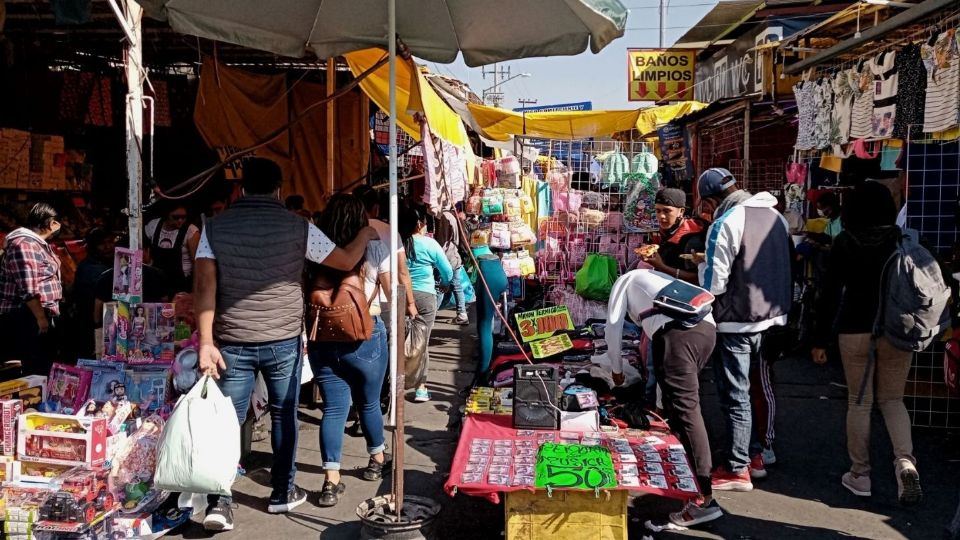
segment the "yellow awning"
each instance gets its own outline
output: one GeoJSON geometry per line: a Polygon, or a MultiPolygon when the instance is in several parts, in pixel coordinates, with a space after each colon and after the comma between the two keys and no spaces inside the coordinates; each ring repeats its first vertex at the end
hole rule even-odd
{"type": "Polygon", "coordinates": [[[698,102],[685,102],[677,104],[644,109],[611,111],[577,111],[531,112],[526,113],[524,130],[524,115],[517,112],[475,104],[469,104],[470,112],[487,138],[502,141],[508,140],[512,136],[526,135],[532,137],[552,139],[578,139],[605,136],[620,132],[636,129],[642,134],[652,133],[658,127],[678,117],[705,108],[706,104],[698,102]]]}
{"type": "MultiPolygon", "coordinates": [[[[440,97],[426,81],[413,62],[397,58],[397,101],[398,105],[397,118],[398,126],[416,140],[420,140],[419,124],[413,119],[413,114],[417,112],[423,113],[427,119],[432,132],[449,143],[463,147],[469,147],[469,140],[461,119],[440,97]]],[[[384,65],[359,83],[366,95],[384,111],[389,111],[389,66],[384,65]]],[[[388,53],[382,49],[372,48],[348,53],[344,56],[354,76],[358,75],[375,64],[388,53]]]]}

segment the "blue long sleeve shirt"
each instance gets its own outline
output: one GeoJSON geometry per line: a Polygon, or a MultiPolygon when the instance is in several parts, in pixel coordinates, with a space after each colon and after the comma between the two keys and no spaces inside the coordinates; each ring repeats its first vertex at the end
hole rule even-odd
{"type": "Polygon", "coordinates": [[[414,291],[434,294],[436,291],[434,273],[434,269],[438,270],[441,285],[447,286],[453,277],[453,270],[441,246],[432,238],[417,235],[413,237],[416,258],[408,257],[407,262],[414,291]]]}

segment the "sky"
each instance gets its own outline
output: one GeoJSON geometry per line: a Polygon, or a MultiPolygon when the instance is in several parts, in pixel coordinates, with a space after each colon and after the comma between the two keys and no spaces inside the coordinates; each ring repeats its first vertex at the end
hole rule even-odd
{"type": "MultiPolygon", "coordinates": [[[[511,75],[528,72],[531,77],[518,77],[501,86],[504,95],[503,108],[512,109],[521,106],[517,99],[537,99],[537,106],[574,102],[591,101],[595,110],[635,109],[645,103],[627,101],[627,48],[657,48],[659,41],[659,17],[657,0],[620,0],[630,9],[625,36],[613,41],[596,56],[589,50],[577,56],[523,59],[499,64],[500,68],[510,67],[511,75]]],[[[669,47],[717,3],[706,0],[674,0],[668,4],[664,45],[669,47]]],[[[430,70],[457,78],[467,83],[477,95],[494,84],[490,74],[483,79],[481,68],[468,68],[459,57],[456,62],[449,64],[424,63],[430,70]]],[[[493,66],[486,66],[487,72],[491,71],[493,66]]]]}

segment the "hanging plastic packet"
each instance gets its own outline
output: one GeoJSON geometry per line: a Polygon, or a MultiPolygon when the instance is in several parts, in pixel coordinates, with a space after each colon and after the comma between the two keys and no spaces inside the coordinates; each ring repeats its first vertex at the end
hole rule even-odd
{"type": "Polygon", "coordinates": [[[486,190],[482,199],[482,214],[489,216],[503,214],[503,198],[501,190],[486,190]]]}

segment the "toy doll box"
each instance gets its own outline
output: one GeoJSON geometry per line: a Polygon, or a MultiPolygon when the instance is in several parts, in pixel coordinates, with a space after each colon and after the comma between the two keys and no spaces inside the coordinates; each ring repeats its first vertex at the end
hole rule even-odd
{"type": "Polygon", "coordinates": [[[22,462],[39,462],[60,465],[79,465],[102,466],[106,458],[107,448],[107,420],[103,418],[83,418],[56,414],[28,413],[21,416],[18,428],[18,456],[22,462]]]}
{"type": "Polygon", "coordinates": [[[23,402],[19,399],[13,399],[9,400],[0,400],[0,455],[5,456],[11,456],[15,454],[17,437],[16,426],[16,422],[23,409],[23,402]]]}

